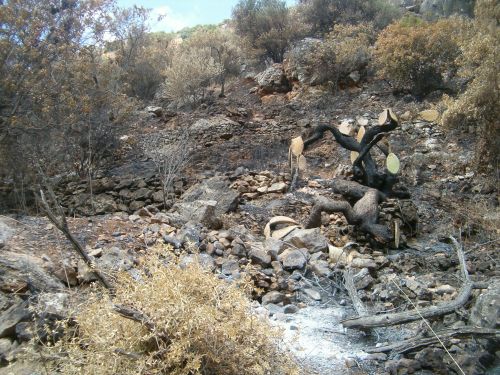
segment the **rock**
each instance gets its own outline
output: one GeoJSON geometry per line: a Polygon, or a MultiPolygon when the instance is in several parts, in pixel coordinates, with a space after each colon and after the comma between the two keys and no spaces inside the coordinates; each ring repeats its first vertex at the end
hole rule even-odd
{"type": "Polygon", "coordinates": [[[106,177],[104,178],[92,180],[91,184],[92,188],[92,193],[97,194],[113,190],[115,189],[115,183],[112,178],[106,177]]]}
{"type": "Polygon", "coordinates": [[[397,360],[391,360],[386,362],[385,366],[385,370],[391,375],[395,375],[412,374],[419,370],[420,370],[421,366],[419,362],[415,360],[404,358],[397,360]]]}
{"type": "Polygon", "coordinates": [[[152,198],[154,202],[161,203],[163,202],[163,192],[161,191],[157,191],[152,194],[152,198]]]}
{"type": "Polygon", "coordinates": [[[216,217],[220,217],[221,215],[229,212],[235,210],[238,204],[238,193],[235,191],[229,188],[229,182],[223,177],[218,176],[206,180],[199,184],[193,186],[184,193],[182,197],[182,202],[185,203],[194,202],[198,200],[207,201],[216,201],[215,212],[216,217]]]}
{"type": "Polygon", "coordinates": [[[52,273],[61,281],[67,285],[71,286],[75,286],[79,284],[78,275],[78,271],[76,261],[74,265],[69,259],[63,259],[59,265],[55,267],[52,273]]]}
{"type": "Polygon", "coordinates": [[[14,281],[15,284],[23,283],[34,291],[49,291],[63,289],[64,285],[45,270],[43,260],[33,255],[28,255],[5,251],[2,251],[0,258],[0,289],[11,292],[9,286],[14,281]]]}
{"type": "Polygon", "coordinates": [[[373,259],[361,258],[353,258],[351,262],[351,266],[355,268],[363,268],[374,269],[378,268],[376,263],[373,259]]]}
{"type": "Polygon", "coordinates": [[[500,282],[496,282],[491,285],[477,299],[471,311],[471,314],[469,320],[471,325],[478,327],[498,329],[500,326],[500,282]]]}
{"type": "Polygon", "coordinates": [[[221,273],[227,276],[238,274],[240,269],[239,267],[239,263],[237,260],[233,259],[226,259],[222,264],[221,269],[221,273]]]}
{"type": "Polygon", "coordinates": [[[277,183],[273,183],[267,190],[268,193],[280,193],[286,191],[287,187],[287,185],[283,182],[279,182],[277,183]]]}
{"type": "Polygon", "coordinates": [[[145,108],[148,113],[152,113],[158,117],[161,117],[163,113],[163,108],[158,106],[149,106],[145,108]]]}
{"type": "Polygon", "coordinates": [[[250,243],[250,249],[248,252],[248,257],[251,259],[252,263],[262,265],[260,266],[266,267],[271,265],[271,257],[263,247],[261,243],[255,242],[254,243],[250,243]]]}
{"type": "Polygon", "coordinates": [[[262,297],[262,305],[266,305],[270,303],[275,304],[277,304],[282,303],[285,297],[284,294],[277,291],[272,291],[267,293],[262,297]]]}
{"type": "MultiPolygon", "coordinates": [[[[122,271],[127,271],[131,269],[134,263],[132,257],[128,254],[127,250],[124,250],[118,247],[112,247],[105,250],[100,258],[95,259],[98,268],[107,271],[115,272],[122,271]]],[[[97,279],[94,273],[83,260],[78,260],[78,279],[82,282],[89,282],[96,281],[97,279]]]]}
{"type": "Polygon", "coordinates": [[[311,261],[310,264],[311,269],[317,276],[322,277],[328,277],[331,273],[328,262],[324,260],[318,260],[314,261],[311,261]]]}
{"type": "Polygon", "coordinates": [[[31,340],[35,335],[35,333],[33,329],[33,324],[29,322],[21,322],[16,325],[15,330],[15,335],[17,342],[21,343],[22,342],[27,342],[31,340]]]}
{"type": "Polygon", "coordinates": [[[192,202],[182,202],[175,205],[174,207],[177,211],[185,220],[190,221],[201,224],[208,228],[214,229],[218,229],[222,227],[222,222],[217,218],[215,213],[217,205],[217,201],[213,200],[199,200],[192,202]]]}
{"type": "Polygon", "coordinates": [[[38,302],[37,310],[48,316],[50,316],[56,319],[63,319],[69,317],[69,308],[70,298],[69,293],[59,292],[57,293],[42,293],[39,295],[38,302]]]}
{"type": "Polygon", "coordinates": [[[183,245],[190,243],[196,247],[200,245],[201,241],[201,234],[202,226],[199,224],[191,222],[187,222],[181,229],[177,235],[183,245]]]}
{"type": "Polygon", "coordinates": [[[291,90],[291,86],[285,74],[282,64],[275,63],[268,68],[264,71],[258,74],[255,78],[259,86],[259,95],[266,95],[274,93],[285,93],[291,90]]]}
{"type": "Polygon", "coordinates": [[[444,374],[448,373],[446,365],[443,360],[446,356],[446,352],[439,348],[426,348],[418,352],[415,356],[415,360],[419,362],[421,367],[425,369],[432,369],[434,373],[440,374],[444,374]]]}
{"type": "Polygon", "coordinates": [[[182,256],[179,265],[180,269],[186,269],[190,265],[196,262],[205,270],[214,271],[216,266],[214,259],[210,255],[201,253],[203,254],[189,254],[182,256]]]}
{"type": "Polygon", "coordinates": [[[131,199],[136,200],[145,200],[151,198],[151,197],[153,193],[151,190],[146,187],[143,187],[131,193],[131,199]]]}
{"type": "Polygon", "coordinates": [[[268,303],[265,307],[268,311],[269,312],[269,316],[272,316],[276,314],[283,313],[283,307],[280,306],[272,303],[268,303]]]}
{"type": "Polygon", "coordinates": [[[143,201],[132,201],[129,206],[129,209],[134,212],[140,209],[145,206],[145,202],[143,201]]]}
{"type": "Polygon", "coordinates": [[[95,214],[97,214],[112,213],[117,211],[117,205],[114,199],[111,195],[105,194],[103,194],[105,193],[94,196],[92,201],[95,214]]]}
{"type": "Polygon", "coordinates": [[[328,66],[323,66],[324,69],[312,69],[309,56],[314,56],[316,51],[323,44],[322,40],[314,38],[305,38],[294,45],[286,54],[284,66],[285,73],[290,81],[298,81],[301,85],[312,86],[326,84],[328,80],[328,74],[322,74],[328,71],[328,66]]]}
{"type": "Polygon", "coordinates": [[[13,343],[10,339],[6,338],[1,338],[0,341],[0,365],[1,367],[4,363],[2,362],[6,362],[6,359],[9,353],[14,347],[13,343]]]}
{"type": "Polygon", "coordinates": [[[289,304],[284,306],[283,311],[286,314],[293,314],[299,311],[299,307],[293,304],[289,304]]]}
{"type": "Polygon", "coordinates": [[[7,218],[4,218],[0,217],[0,249],[2,249],[7,243],[14,233],[14,230],[8,222],[7,218]]]}
{"type": "Polygon", "coordinates": [[[28,305],[26,301],[16,303],[7,310],[0,314],[0,338],[8,337],[13,338],[15,337],[15,329],[16,325],[20,322],[30,320],[31,314],[28,309],[28,305]]]}
{"type": "Polygon", "coordinates": [[[364,268],[352,277],[357,290],[365,289],[367,287],[372,284],[374,280],[372,276],[370,274],[368,268],[364,268]]]}
{"type": "Polygon", "coordinates": [[[278,256],[278,260],[282,263],[284,269],[288,271],[298,270],[302,269],[306,266],[308,258],[308,254],[306,249],[287,249],[282,253],[278,256]]]}
{"type": "Polygon", "coordinates": [[[269,255],[271,255],[271,258],[274,260],[278,259],[278,255],[280,255],[285,249],[287,245],[282,241],[274,238],[269,238],[265,240],[263,244],[264,248],[269,255]]]}
{"type": "Polygon", "coordinates": [[[320,301],[322,299],[321,296],[321,295],[317,290],[309,288],[305,288],[303,291],[305,295],[306,295],[310,298],[316,301],[320,301]]]}
{"type": "Polygon", "coordinates": [[[289,242],[298,248],[305,248],[311,253],[320,252],[318,251],[328,252],[328,242],[326,238],[322,235],[319,228],[307,229],[303,229],[297,228],[283,239],[284,242],[289,242]]]}
{"type": "Polygon", "coordinates": [[[360,82],[361,78],[361,74],[357,71],[353,71],[348,75],[349,83],[356,84],[357,84],[360,82]]]}
{"type": "Polygon", "coordinates": [[[197,121],[190,127],[190,131],[195,134],[205,135],[211,131],[215,131],[219,134],[230,134],[236,129],[240,126],[238,122],[232,120],[224,116],[218,115],[205,119],[201,119],[197,121]]]}

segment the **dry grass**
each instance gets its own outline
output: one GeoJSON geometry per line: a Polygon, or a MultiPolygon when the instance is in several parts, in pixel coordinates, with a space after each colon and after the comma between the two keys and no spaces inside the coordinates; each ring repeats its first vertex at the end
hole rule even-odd
{"type": "Polygon", "coordinates": [[[76,328],[66,325],[66,336],[54,345],[47,347],[44,357],[57,358],[50,364],[52,370],[65,374],[269,374],[293,374],[298,372],[292,358],[280,349],[280,332],[270,327],[269,322],[253,314],[248,296],[252,289],[252,285],[247,278],[238,283],[228,283],[195,263],[181,270],[177,257],[164,247],[157,247],[145,259],[137,282],[126,274],[118,276],[116,297],[111,301],[106,293],[94,291],[91,296],[81,307],[76,317],[76,328]],[[142,312],[152,324],[148,325],[122,317],[113,310],[113,304],[125,305],[142,312]]]}

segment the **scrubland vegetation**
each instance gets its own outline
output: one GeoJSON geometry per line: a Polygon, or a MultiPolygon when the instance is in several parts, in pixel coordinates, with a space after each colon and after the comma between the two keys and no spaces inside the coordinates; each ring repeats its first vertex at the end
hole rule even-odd
{"type": "MultiPolygon", "coordinates": [[[[281,0],[240,0],[233,10],[232,18],[216,26],[200,26],[177,33],[152,33],[148,28],[149,10],[142,8],[119,9],[112,0],[0,0],[0,178],[11,181],[21,190],[34,189],[40,181],[40,175],[52,177],[73,174],[91,181],[116,150],[121,127],[134,121],[137,111],[153,103],[177,110],[195,110],[202,104],[225,97],[227,82],[250,72],[260,72],[273,63],[300,65],[333,95],[350,84],[350,74],[357,72],[361,81],[382,80],[388,82],[396,95],[411,95],[418,101],[438,91],[443,110],[442,127],[451,131],[473,130],[478,170],[489,164],[498,168],[500,143],[499,110],[500,6],[496,0],[475,0],[474,16],[453,13],[448,17],[427,17],[409,12],[384,0],[301,0],[290,8],[281,0]],[[293,48],[306,40],[313,41],[305,53],[294,53],[293,48]]],[[[65,328],[67,335],[48,350],[50,358],[63,359],[50,362],[60,373],[131,374],[291,374],[296,370],[292,359],[278,349],[279,334],[253,315],[247,297],[249,284],[227,284],[195,264],[183,271],[163,250],[147,257],[138,283],[127,277],[118,278],[115,300],[103,303],[102,295],[95,292],[77,315],[65,328]],[[144,313],[149,321],[146,325],[116,314],[112,304],[130,304],[144,313]]],[[[21,193],[18,206],[29,204],[21,193]]]]}

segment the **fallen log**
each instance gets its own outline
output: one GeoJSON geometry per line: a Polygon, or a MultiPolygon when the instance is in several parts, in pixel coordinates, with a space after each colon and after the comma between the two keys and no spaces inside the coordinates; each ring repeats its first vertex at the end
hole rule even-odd
{"type": "Polygon", "coordinates": [[[368,315],[368,311],[366,307],[361,300],[357,292],[353,277],[349,268],[343,272],[344,280],[344,285],[346,289],[356,311],[359,316],[364,316],[368,315]]]}
{"type": "Polygon", "coordinates": [[[477,338],[500,338],[500,330],[474,327],[458,327],[460,328],[448,329],[436,332],[436,335],[431,337],[421,337],[411,338],[391,344],[373,348],[366,349],[366,353],[376,353],[393,352],[403,354],[415,351],[441,342],[445,345],[449,345],[452,338],[468,338],[472,337],[477,338]]]}
{"type": "Polygon", "coordinates": [[[468,300],[474,287],[474,283],[471,281],[466,268],[465,257],[462,248],[454,238],[450,236],[450,239],[457,252],[460,264],[460,270],[465,281],[460,290],[459,294],[454,300],[434,306],[421,309],[401,312],[367,316],[363,316],[347,319],[341,322],[345,328],[353,328],[365,330],[371,328],[382,327],[407,323],[421,319],[433,318],[452,313],[465,304],[468,300]]]}

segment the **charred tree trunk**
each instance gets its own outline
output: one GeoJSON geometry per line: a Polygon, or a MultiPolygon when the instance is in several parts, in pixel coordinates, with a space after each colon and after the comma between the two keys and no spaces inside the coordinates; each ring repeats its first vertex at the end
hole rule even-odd
{"type": "Polygon", "coordinates": [[[394,186],[398,181],[398,177],[385,169],[382,171],[379,170],[370,152],[375,145],[387,156],[389,151],[384,147],[377,144],[380,140],[390,132],[396,129],[399,125],[397,120],[390,110],[386,110],[384,114],[385,121],[381,121],[382,125],[370,127],[365,133],[360,142],[354,138],[340,132],[336,127],[329,125],[321,125],[317,127],[311,137],[304,141],[304,148],[306,151],[308,147],[324,137],[325,132],[330,132],[338,143],[347,150],[357,152],[358,156],[353,163],[353,168],[354,180],[368,187],[376,189],[390,197],[409,198],[409,193],[404,190],[394,190],[394,186]]]}

